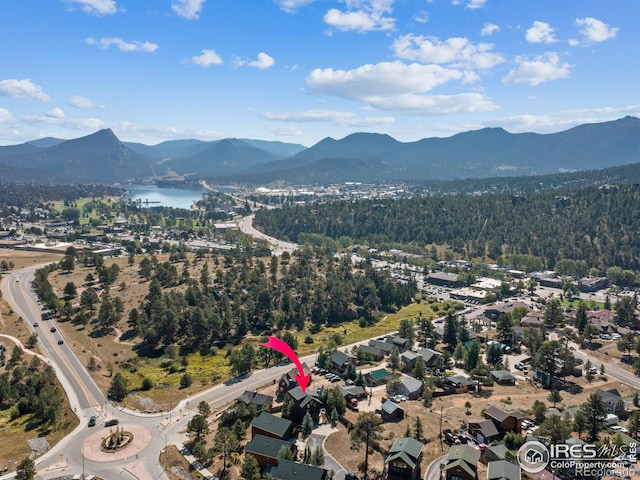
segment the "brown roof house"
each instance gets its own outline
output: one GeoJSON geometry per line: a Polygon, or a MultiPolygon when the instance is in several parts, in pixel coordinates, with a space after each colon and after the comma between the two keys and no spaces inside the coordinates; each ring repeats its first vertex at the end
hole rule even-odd
{"type": "Polygon", "coordinates": [[[496,406],[490,406],[484,410],[484,415],[485,419],[491,420],[501,434],[507,433],[508,432],[521,433],[522,425],[522,421],[525,417],[522,413],[516,410],[508,412],[496,406]]]}
{"type": "Polygon", "coordinates": [[[478,480],[477,466],[480,456],[480,452],[470,445],[467,444],[463,445],[454,445],[450,449],[444,469],[446,480],[478,480]]]}
{"type": "Polygon", "coordinates": [[[423,443],[415,439],[408,437],[404,437],[395,440],[385,460],[384,473],[385,480],[415,480],[421,478],[421,466],[423,443]]]}
{"type": "MultiPolygon", "coordinates": [[[[293,388],[298,387],[297,379],[295,378],[299,373],[298,369],[295,367],[290,370],[282,375],[279,382],[277,394],[283,395],[293,388]]],[[[302,363],[303,370],[305,375],[312,373],[306,363],[302,363]]]]}
{"type": "Polygon", "coordinates": [[[500,437],[500,433],[493,422],[490,420],[481,420],[477,421],[469,422],[468,426],[468,430],[471,435],[480,443],[488,444],[500,437]]]}
{"type": "Polygon", "coordinates": [[[302,420],[308,411],[313,419],[317,419],[319,415],[320,410],[324,405],[317,394],[311,390],[307,388],[305,392],[298,386],[288,391],[287,394],[294,403],[294,419],[302,420]]]}

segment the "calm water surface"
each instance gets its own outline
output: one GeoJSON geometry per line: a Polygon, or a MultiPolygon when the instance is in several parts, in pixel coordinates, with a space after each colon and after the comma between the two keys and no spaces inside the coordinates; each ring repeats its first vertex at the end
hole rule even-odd
{"type": "Polygon", "coordinates": [[[139,200],[143,202],[142,206],[152,207],[157,206],[190,209],[194,201],[201,199],[205,189],[194,190],[160,187],[153,185],[131,185],[124,187],[130,192],[123,198],[126,200],[139,200]]]}

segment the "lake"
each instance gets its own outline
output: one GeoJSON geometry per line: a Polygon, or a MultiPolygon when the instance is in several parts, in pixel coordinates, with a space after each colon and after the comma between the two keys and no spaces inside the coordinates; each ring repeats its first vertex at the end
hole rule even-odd
{"type": "Polygon", "coordinates": [[[154,185],[131,185],[123,187],[130,192],[123,198],[126,200],[139,200],[144,203],[140,204],[144,207],[152,207],[157,206],[190,209],[194,201],[202,199],[202,193],[206,192],[203,188],[194,190],[162,187],[154,185]]]}

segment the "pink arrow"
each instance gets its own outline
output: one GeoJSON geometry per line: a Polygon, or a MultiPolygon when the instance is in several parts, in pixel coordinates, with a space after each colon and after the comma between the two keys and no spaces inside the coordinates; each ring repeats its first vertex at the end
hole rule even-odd
{"type": "Polygon", "coordinates": [[[267,342],[259,345],[262,346],[274,349],[286,356],[294,363],[298,370],[299,374],[293,376],[303,392],[306,393],[306,389],[310,381],[311,374],[305,375],[304,370],[298,357],[294,350],[284,341],[274,336],[269,336],[267,342]]]}

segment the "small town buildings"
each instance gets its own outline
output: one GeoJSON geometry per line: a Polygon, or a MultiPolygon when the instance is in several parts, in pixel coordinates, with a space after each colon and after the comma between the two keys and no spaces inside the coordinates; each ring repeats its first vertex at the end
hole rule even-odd
{"type": "Polygon", "coordinates": [[[390,400],[387,400],[382,403],[381,408],[381,417],[383,421],[390,421],[399,420],[404,418],[405,413],[404,409],[395,403],[390,400]]]}
{"type": "Polygon", "coordinates": [[[419,398],[422,392],[423,388],[423,382],[420,380],[410,376],[404,376],[400,382],[397,387],[396,393],[407,397],[412,400],[419,398]]]}
{"type": "Polygon", "coordinates": [[[367,372],[364,376],[368,386],[377,386],[381,385],[386,384],[390,375],[390,372],[384,368],[374,370],[367,372]]]}
{"type": "Polygon", "coordinates": [[[477,421],[469,422],[468,426],[468,430],[471,435],[480,443],[488,444],[500,437],[500,433],[493,422],[490,420],[481,420],[477,421]]]}
{"type": "Polygon", "coordinates": [[[348,365],[351,364],[355,365],[356,361],[356,357],[346,352],[338,350],[332,353],[331,358],[332,365],[331,370],[337,372],[341,374],[344,373],[348,365]]]}
{"type": "Polygon", "coordinates": [[[515,376],[506,370],[494,370],[490,372],[491,376],[495,382],[501,385],[515,385],[516,381],[515,376]]]}
{"type": "Polygon", "coordinates": [[[422,451],[424,444],[416,439],[408,437],[403,437],[395,440],[385,460],[384,472],[383,477],[388,480],[416,480],[421,478],[421,469],[422,451]]]}
{"type": "Polygon", "coordinates": [[[244,450],[245,454],[253,455],[262,469],[268,466],[277,466],[279,462],[279,453],[281,448],[284,447],[291,450],[295,458],[297,454],[297,444],[261,435],[256,435],[252,440],[245,445],[244,450]]]}
{"type": "Polygon", "coordinates": [[[488,467],[487,480],[521,480],[521,467],[505,460],[499,460],[497,461],[488,462],[488,467]]]}
{"type": "Polygon", "coordinates": [[[484,410],[484,415],[485,419],[491,420],[501,434],[507,433],[508,432],[521,433],[522,427],[522,421],[526,417],[522,413],[516,410],[508,412],[496,406],[490,406],[484,410]]]}
{"type": "Polygon", "coordinates": [[[425,278],[425,282],[435,285],[453,288],[463,287],[463,282],[459,280],[459,275],[454,273],[440,272],[432,272],[425,278]]]}
{"type": "Polygon", "coordinates": [[[270,470],[270,477],[275,480],[327,480],[327,471],[320,467],[300,463],[289,460],[281,459],[278,464],[270,470]]]}
{"type": "Polygon", "coordinates": [[[298,386],[286,392],[294,404],[294,412],[295,418],[302,419],[308,411],[313,419],[317,419],[319,415],[320,410],[323,406],[322,402],[316,393],[307,388],[305,392],[301,391],[303,390],[298,386]]]}
{"type": "Polygon", "coordinates": [[[607,390],[598,389],[596,393],[603,401],[605,405],[607,410],[607,414],[611,414],[616,415],[621,418],[627,418],[627,412],[625,406],[624,401],[621,396],[617,389],[613,389],[607,390]]]}
{"type": "MultiPolygon", "coordinates": [[[[290,390],[298,386],[297,382],[296,377],[299,373],[298,369],[295,367],[290,370],[282,375],[279,381],[277,391],[279,395],[284,395],[290,390]]],[[[310,369],[306,363],[302,363],[303,370],[305,375],[312,373],[310,369]]]]}
{"type": "Polygon", "coordinates": [[[269,411],[273,402],[273,397],[269,395],[263,394],[256,391],[251,391],[247,390],[237,399],[246,405],[249,406],[253,405],[256,409],[256,412],[269,411]]]}
{"type": "Polygon", "coordinates": [[[251,437],[253,438],[258,435],[284,440],[288,440],[297,434],[295,424],[290,420],[275,416],[270,413],[264,411],[258,416],[253,418],[250,423],[251,437]]]}
{"type": "Polygon", "coordinates": [[[446,480],[478,480],[477,466],[480,456],[480,452],[470,445],[466,444],[464,445],[454,445],[450,449],[444,469],[445,476],[446,480]]]}

